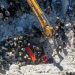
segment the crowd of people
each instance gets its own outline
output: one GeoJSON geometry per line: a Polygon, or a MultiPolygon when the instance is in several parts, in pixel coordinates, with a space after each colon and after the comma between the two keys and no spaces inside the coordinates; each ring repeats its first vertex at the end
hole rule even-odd
{"type": "MultiPolygon", "coordinates": [[[[23,13],[30,13],[31,11],[31,9],[26,0],[23,1],[19,0],[14,1],[16,0],[7,0],[8,6],[8,7],[3,6],[5,5],[0,5],[0,18],[6,20],[10,17],[14,17],[18,16],[23,13]]],[[[41,7],[41,4],[43,8],[46,14],[47,12],[48,16],[52,10],[55,10],[56,12],[57,17],[58,16],[62,16],[60,15],[62,14],[58,15],[58,13],[63,13],[62,12],[62,7],[61,0],[57,0],[54,2],[51,0],[37,0],[38,3],[41,3],[39,4],[41,7]]],[[[70,19],[72,12],[73,14],[73,8],[72,7],[68,5],[68,9],[67,7],[65,15],[66,14],[70,19]]]]}
{"type": "MultiPolygon", "coordinates": [[[[14,1],[16,0],[7,0],[8,6],[6,8],[5,5],[1,4],[3,5],[0,5],[0,19],[7,20],[10,18],[8,17],[15,17],[20,15],[18,14],[25,13],[30,13],[31,11],[31,9],[28,4],[26,0],[22,1],[18,0],[14,1]]],[[[46,13],[49,14],[50,14],[50,10],[52,9],[52,4],[51,6],[52,0],[47,0],[49,1],[44,0],[40,0],[40,1],[38,0],[38,3],[41,1],[41,4],[42,3],[46,13]]]]}
{"type": "Polygon", "coordinates": [[[1,4],[0,7],[0,19],[7,20],[11,17],[14,17],[21,16],[19,15],[25,12],[27,12],[28,13],[30,9],[30,8],[26,1],[25,0],[23,4],[22,1],[18,0],[14,1],[16,0],[7,0],[8,6],[6,8],[5,5],[1,4]]]}
{"type": "Polygon", "coordinates": [[[0,62],[1,66],[0,64],[1,68],[3,64],[4,67],[7,67],[4,65],[8,65],[6,64],[10,65],[14,63],[18,63],[19,65],[19,63],[25,65],[30,64],[34,64],[45,63],[45,65],[48,61],[47,55],[46,55],[40,42],[36,44],[36,43],[37,42],[33,43],[34,39],[32,36],[24,35],[20,36],[12,37],[11,36],[6,38],[6,39],[0,42],[0,62]]]}

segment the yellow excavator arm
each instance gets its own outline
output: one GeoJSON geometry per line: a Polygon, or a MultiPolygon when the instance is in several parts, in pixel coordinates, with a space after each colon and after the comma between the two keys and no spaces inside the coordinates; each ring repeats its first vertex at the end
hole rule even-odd
{"type": "Polygon", "coordinates": [[[52,37],[52,36],[54,32],[54,30],[52,26],[51,27],[43,12],[38,4],[36,0],[27,0],[28,3],[32,10],[35,14],[39,21],[41,25],[44,30],[44,32],[42,32],[43,35],[47,37],[52,37]]]}

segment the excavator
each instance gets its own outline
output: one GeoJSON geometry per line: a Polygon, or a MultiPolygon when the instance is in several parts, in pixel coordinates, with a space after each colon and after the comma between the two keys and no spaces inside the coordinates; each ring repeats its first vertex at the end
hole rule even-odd
{"type": "MultiPolygon", "coordinates": [[[[49,37],[50,39],[55,33],[54,29],[50,24],[48,20],[46,18],[43,12],[38,4],[36,0],[27,0],[28,3],[31,8],[35,14],[39,21],[41,25],[44,30],[45,31],[41,33],[46,37],[47,37],[48,41],[47,39],[48,42],[49,43],[49,39],[50,41],[49,37]]],[[[37,61],[36,60],[36,57],[34,53],[32,53],[32,51],[28,46],[27,49],[28,47],[27,52],[27,53],[31,55],[32,56],[30,56],[33,62],[37,61]],[[29,49],[31,51],[28,52],[29,49]]],[[[45,47],[48,47],[48,48],[44,50],[45,52],[45,53],[49,55],[50,58],[51,56],[50,52],[46,52],[47,51],[49,51],[49,47],[50,44],[47,44],[49,45],[47,46],[45,44],[45,47]]],[[[58,62],[57,64],[54,60],[54,65],[58,67],[62,72],[63,68],[58,62]]],[[[48,62],[47,61],[45,56],[44,60],[45,59],[44,63],[48,62]]]]}
{"type": "MultiPolygon", "coordinates": [[[[43,28],[44,31],[42,32],[43,36],[48,37],[46,38],[51,38],[53,36],[54,32],[54,31],[53,27],[52,27],[47,19],[44,14],[36,0],[27,0],[27,2],[36,16],[38,19],[40,23],[42,28],[43,28]]],[[[26,47],[26,50],[29,55],[31,58],[33,62],[37,59],[36,58],[35,55],[29,47],[26,47]]]]}
{"type": "Polygon", "coordinates": [[[38,19],[44,31],[44,32],[41,33],[46,37],[52,37],[54,32],[54,31],[53,27],[52,27],[47,19],[44,14],[36,0],[27,0],[27,2],[36,16],[38,19]]]}

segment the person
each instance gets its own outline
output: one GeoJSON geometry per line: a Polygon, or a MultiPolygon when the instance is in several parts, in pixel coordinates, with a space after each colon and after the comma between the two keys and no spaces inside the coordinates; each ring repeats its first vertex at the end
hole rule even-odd
{"type": "Polygon", "coordinates": [[[42,6],[42,0],[37,0],[40,6],[42,6]]]}
{"type": "MultiPolygon", "coordinates": [[[[3,13],[2,12],[0,12],[0,19],[2,19],[3,18],[3,13]]],[[[0,10],[1,11],[1,10],[0,10]]]]}
{"type": "Polygon", "coordinates": [[[10,16],[10,13],[7,9],[5,12],[4,20],[8,20],[10,16]]]}
{"type": "Polygon", "coordinates": [[[31,9],[30,8],[26,0],[25,2],[25,12],[29,14],[30,14],[31,9]]]}
{"type": "Polygon", "coordinates": [[[12,3],[11,2],[15,3],[15,0],[7,0],[8,4],[12,3]]]}
{"type": "Polygon", "coordinates": [[[14,4],[11,2],[10,1],[9,7],[7,9],[10,13],[11,18],[12,17],[15,16],[16,12],[16,8],[14,4]]]}
{"type": "Polygon", "coordinates": [[[47,0],[43,0],[43,5],[45,9],[47,5],[47,0]]]}
{"type": "Polygon", "coordinates": [[[41,37],[42,35],[42,31],[37,27],[33,25],[32,27],[32,31],[33,31],[35,37],[41,37]]]}
{"type": "Polygon", "coordinates": [[[52,0],[48,0],[49,2],[49,4],[52,11],[52,0]]]}
{"type": "Polygon", "coordinates": [[[0,19],[4,18],[3,17],[2,9],[0,5],[0,19]]]}
{"type": "Polygon", "coordinates": [[[51,10],[50,6],[48,6],[45,11],[48,15],[50,14],[50,10],[51,10]]]}
{"type": "Polygon", "coordinates": [[[61,35],[61,38],[64,42],[66,38],[65,31],[64,26],[65,28],[64,22],[61,21],[59,17],[57,17],[56,24],[57,25],[56,28],[57,26],[56,31],[57,32],[60,37],[61,35]]]}
{"type": "Polygon", "coordinates": [[[60,16],[61,15],[60,11],[61,13],[62,7],[61,0],[56,0],[54,6],[54,10],[55,8],[56,15],[60,16]]]}
{"type": "Polygon", "coordinates": [[[55,24],[58,26],[60,25],[61,21],[60,17],[58,16],[57,15],[55,24]]]}
{"type": "Polygon", "coordinates": [[[4,6],[5,5],[1,5],[0,7],[0,11],[3,21],[5,17],[5,12],[6,10],[4,6]]]}
{"type": "Polygon", "coordinates": [[[48,60],[48,57],[45,53],[43,56],[43,62],[46,64],[48,60]]]}
{"type": "Polygon", "coordinates": [[[34,52],[36,55],[37,59],[41,58],[42,54],[43,56],[43,51],[37,46],[34,47],[34,52]]]}
{"type": "Polygon", "coordinates": [[[17,11],[21,9],[21,5],[19,1],[20,0],[16,0],[14,4],[17,11]]]}
{"type": "Polygon", "coordinates": [[[69,4],[68,7],[66,11],[66,16],[71,20],[72,15],[73,11],[73,9],[69,4]]]}

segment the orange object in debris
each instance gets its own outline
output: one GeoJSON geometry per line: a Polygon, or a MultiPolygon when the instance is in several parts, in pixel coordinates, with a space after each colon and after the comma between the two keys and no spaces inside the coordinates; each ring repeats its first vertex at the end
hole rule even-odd
{"type": "Polygon", "coordinates": [[[34,54],[30,48],[31,47],[25,47],[25,49],[34,63],[35,59],[36,61],[36,58],[34,54]]]}

